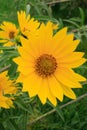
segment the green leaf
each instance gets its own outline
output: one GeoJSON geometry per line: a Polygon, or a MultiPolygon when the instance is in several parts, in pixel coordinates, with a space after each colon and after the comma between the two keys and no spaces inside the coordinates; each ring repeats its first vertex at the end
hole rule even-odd
{"type": "Polygon", "coordinates": [[[45,21],[50,21],[58,24],[59,22],[57,19],[48,17],[49,16],[35,16],[34,18],[38,19],[36,20],[45,21]]]}
{"type": "Polygon", "coordinates": [[[30,112],[28,104],[25,103],[24,98],[25,98],[27,97],[19,96],[21,97],[17,97],[17,98],[14,102],[18,107],[24,111],[29,113],[30,114],[31,114],[31,110],[30,112]]]}
{"type": "Polygon", "coordinates": [[[64,22],[67,22],[73,25],[78,28],[80,28],[80,26],[75,22],[67,19],[63,19],[64,22]]]}
{"type": "Polygon", "coordinates": [[[81,17],[81,26],[84,25],[85,17],[85,15],[83,10],[80,6],[79,9],[81,17]]]}
{"type": "Polygon", "coordinates": [[[26,13],[27,17],[30,11],[30,7],[31,8],[30,4],[27,4],[26,7],[26,13]]]}
{"type": "Polygon", "coordinates": [[[65,122],[63,114],[61,110],[58,105],[55,107],[56,111],[64,123],[64,120],[65,122]]]}
{"type": "Polygon", "coordinates": [[[15,47],[6,47],[0,46],[0,50],[12,50],[17,48],[15,47]]]}

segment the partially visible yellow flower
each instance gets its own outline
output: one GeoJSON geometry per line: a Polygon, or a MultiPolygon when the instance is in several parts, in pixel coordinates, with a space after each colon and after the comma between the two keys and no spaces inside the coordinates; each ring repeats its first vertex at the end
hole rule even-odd
{"type": "Polygon", "coordinates": [[[34,35],[36,33],[36,29],[39,27],[40,23],[36,20],[34,18],[30,18],[30,15],[26,16],[26,15],[25,11],[21,11],[17,13],[18,15],[18,20],[20,28],[21,33],[25,36],[29,37],[30,35],[34,35]]]}
{"type": "Polygon", "coordinates": [[[13,101],[12,100],[14,99],[11,95],[16,93],[17,92],[17,88],[11,80],[10,81],[6,75],[7,75],[7,72],[2,72],[4,73],[0,73],[0,107],[7,108],[9,108],[13,106],[13,101]],[[8,94],[9,96],[10,97],[7,96],[8,94]]]}
{"type": "Polygon", "coordinates": [[[16,24],[14,24],[10,22],[6,22],[4,21],[0,26],[0,30],[1,28],[0,33],[0,42],[6,43],[6,46],[11,46],[16,44],[14,41],[19,31],[18,30],[15,25],[16,24]]]}
{"type": "Polygon", "coordinates": [[[46,103],[47,99],[53,104],[55,105],[58,103],[57,102],[56,98],[61,101],[63,101],[63,97],[64,95],[75,100],[76,96],[72,90],[72,88],[80,88],[83,86],[79,83],[86,80],[84,77],[74,72],[73,69],[83,64],[86,60],[87,59],[83,58],[84,53],[82,52],[75,52],[75,50],[78,45],[80,41],[78,40],[74,40],[74,35],[72,34],[67,34],[67,28],[64,28],[62,29],[54,35],[53,34],[53,28],[49,22],[45,25],[44,26],[43,22],[38,30],[38,35],[37,37],[33,36],[32,39],[26,39],[22,37],[21,38],[22,46],[18,48],[18,50],[20,55],[21,56],[14,59],[14,60],[18,65],[18,71],[20,71],[20,75],[18,79],[18,81],[24,82],[23,83],[23,91],[27,91],[29,92],[29,96],[32,97],[36,95],[38,95],[38,96],[43,104],[46,103]]]}

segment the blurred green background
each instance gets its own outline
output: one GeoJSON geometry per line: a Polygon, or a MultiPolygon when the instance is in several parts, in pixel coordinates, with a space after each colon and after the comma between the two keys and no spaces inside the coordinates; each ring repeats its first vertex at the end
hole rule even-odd
{"type": "MultiPolygon", "coordinates": [[[[47,112],[51,110],[52,106],[47,104],[43,106],[37,98],[34,100],[30,101],[28,98],[26,92],[25,94],[18,97],[15,102],[15,109],[6,110],[4,109],[0,109],[0,130],[87,130],[87,99],[86,97],[80,101],[77,102],[66,107],[61,110],[60,111],[58,107],[58,112],[55,112],[47,116],[33,124],[29,126],[26,124],[47,112]],[[35,103],[38,102],[37,104],[35,103]]],[[[29,5],[30,7],[30,15],[34,17],[40,21],[42,21],[46,22],[49,20],[55,23],[59,24],[59,29],[60,29],[65,26],[68,26],[68,32],[72,32],[75,34],[75,38],[79,38],[81,41],[80,45],[78,46],[77,50],[86,52],[85,53],[85,57],[87,58],[87,0],[0,0],[0,23],[2,23],[2,21],[9,21],[13,22],[17,24],[17,11],[22,10],[26,10],[26,6],[29,5]]],[[[87,63],[86,63],[74,71],[76,71],[79,73],[83,75],[87,78],[87,63]]],[[[76,89],[75,91],[77,95],[77,97],[85,93],[87,93],[87,85],[85,84],[82,89],[76,89]]],[[[14,77],[14,74],[17,66],[12,66],[11,70],[8,71],[10,71],[10,75],[14,77]]],[[[59,103],[59,106],[71,100],[65,98],[63,103],[59,103]]],[[[2,63],[1,67],[5,64],[1,58],[0,62],[2,63]]],[[[8,57],[8,55],[6,55],[6,60],[8,57]]],[[[10,59],[9,61],[6,62],[10,62],[10,59]]]]}

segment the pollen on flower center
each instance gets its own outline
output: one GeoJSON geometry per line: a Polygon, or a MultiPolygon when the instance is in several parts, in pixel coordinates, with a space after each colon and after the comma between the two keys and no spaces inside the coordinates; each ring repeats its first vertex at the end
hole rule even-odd
{"type": "Polygon", "coordinates": [[[57,67],[57,63],[55,57],[51,56],[53,55],[44,54],[42,55],[38,58],[36,59],[35,64],[35,70],[38,75],[42,77],[47,77],[52,75],[52,73],[53,75],[57,67]]]}
{"type": "Polygon", "coordinates": [[[14,37],[15,32],[11,31],[9,34],[9,38],[11,39],[15,38],[14,37]]]}

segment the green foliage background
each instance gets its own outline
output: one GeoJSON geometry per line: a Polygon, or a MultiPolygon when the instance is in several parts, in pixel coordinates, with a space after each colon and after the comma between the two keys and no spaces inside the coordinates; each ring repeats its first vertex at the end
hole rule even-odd
{"type": "MultiPolygon", "coordinates": [[[[36,119],[40,116],[43,116],[44,113],[48,112],[53,109],[52,105],[48,103],[49,104],[42,105],[38,98],[34,98],[30,99],[29,100],[27,92],[17,97],[14,103],[15,107],[8,110],[2,109],[0,109],[0,130],[87,130],[87,97],[62,109],[58,108],[69,101],[71,100],[65,97],[63,103],[59,103],[57,107],[55,112],[47,116],[36,122],[31,123],[32,121],[36,119]]],[[[55,23],[59,23],[59,29],[65,26],[68,26],[68,30],[69,32],[73,32],[75,34],[75,38],[80,38],[81,42],[77,49],[85,52],[85,56],[87,59],[87,0],[67,0],[65,3],[64,0],[0,0],[0,23],[3,21],[9,21],[13,22],[17,24],[17,11],[22,10],[26,10],[26,5],[30,5],[30,15],[34,17],[40,21],[42,21],[46,22],[50,20],[55,23]]],[[[17,70],[17,65],[12,62],[12,58],[18,55],[18,54],[14,48],[2,47],[2,45],[0,45],[0,49],[4,51],[4,53],[0,55],[0,67],[1,69],[6,66],[10,64],[11,64],[11,66],[9,70],[9,75],[11,79],[13,79],[17,77],[16,68],[17,70]]],[[[74,71],[76,71],[79,73],[83,75],[87,78],[87,63],[86,63],[74,71]]],[[[76,89],[75,91],[78,97],[83,94],[87,92],[87,84],[85,84],[82,89],[76,89]]]]}

